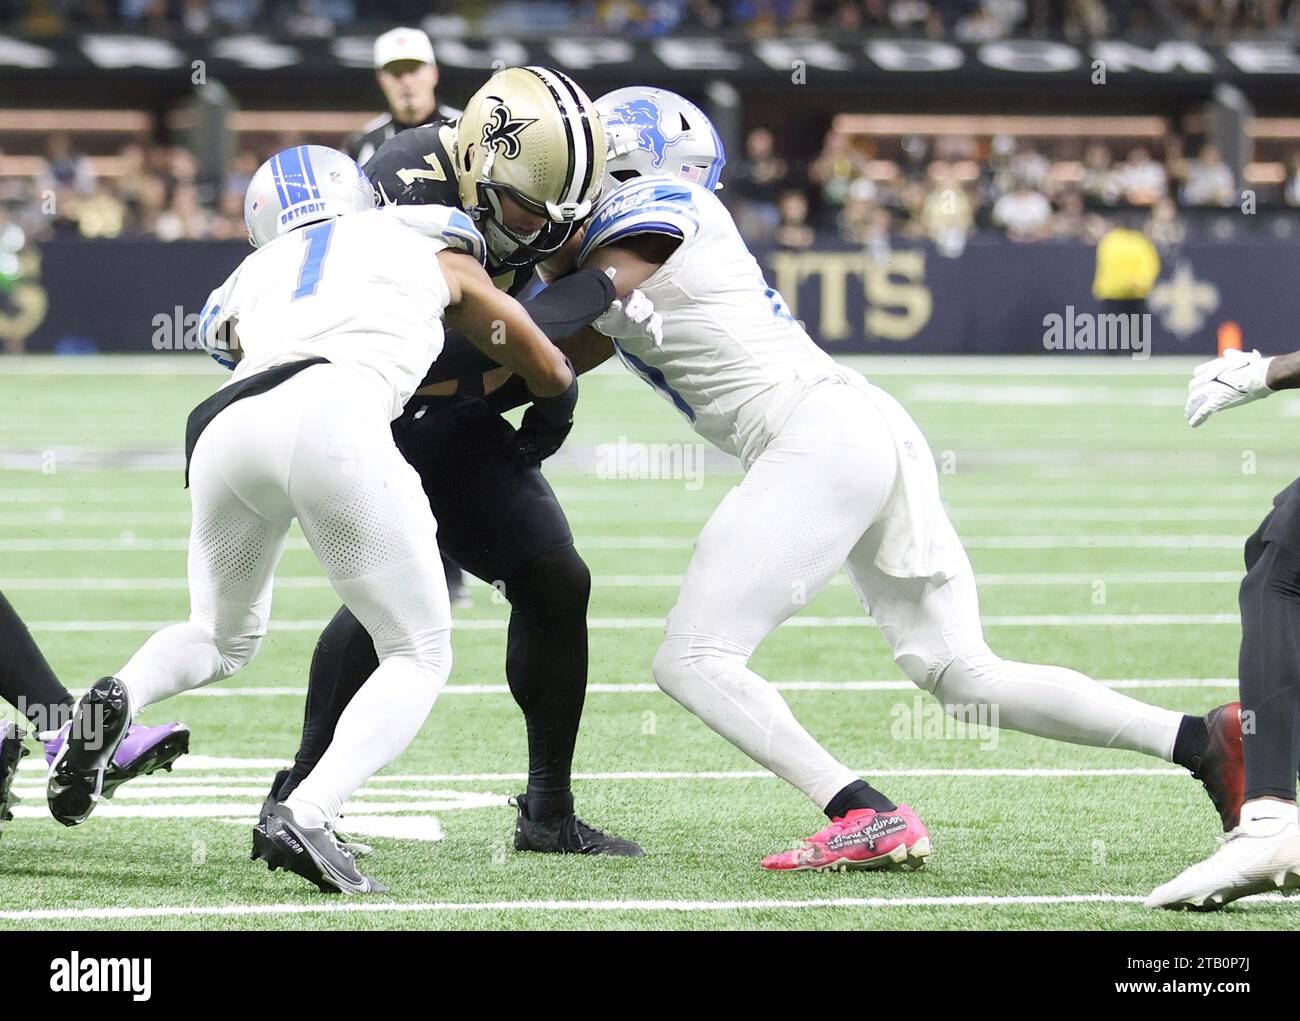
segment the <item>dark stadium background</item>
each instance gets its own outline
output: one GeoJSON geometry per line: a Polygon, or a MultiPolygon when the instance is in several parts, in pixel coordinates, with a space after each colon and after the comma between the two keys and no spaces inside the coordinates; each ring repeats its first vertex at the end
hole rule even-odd
{"type": "Polygon", "coordinates": [[[1093,287],[1097,240],[1117,225],[1144,232],[1160,254],[1161,274],[1143,309],[1152,312],[1155,353],[1213,351],[1223,321],[1239,323],[1248,347],[1296,322],[1300,306],[1289,272],[1300,204],[1300,60],[1294,44],[1300,5],[1288,2],[921,0],[794,2],[407,3],[348,0],[98,0],[2,0],[0,10],[0,338],[6,351],[149,351],[155,315],[197,311],[207,289],[242,256],[241,192],[258,162],[280,147],[305,140],[336,145],[383,108],[370,59],[373,36],[398,24],[420,25],[432,38],[441,68],[440,102],[461,103],[496,66],[526,62],[562,66],[593,95],[630,83],[662,84],[687,94],[713,115],[730,151],[724,196],[777,286],[820,341],[839,351],[981,352],[1042,350],[1043,316],[1102,307],[1093,287]]]}

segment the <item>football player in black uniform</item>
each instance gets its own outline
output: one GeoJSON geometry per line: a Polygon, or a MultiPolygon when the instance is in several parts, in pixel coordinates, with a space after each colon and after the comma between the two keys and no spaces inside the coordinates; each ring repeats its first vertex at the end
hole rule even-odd
{"type": "MultiPolygon", "coordinates": [[[[515,431],[500,413],[529,400],[516,378],[495,387],[503,373],[450,331],[443,353],[393,428],[397,444],[421,477],[438,523],[440,545],[456,563],[499,589],[511,604],[506,656],[506,680],[525,717],[530,763],[527,791],[518,796],[514,845],[518,850],[640,856],[639,845],[589,826],[575,815],[569,776],[587,683],[587,615],[591,573],[576,551],[565,515],[540,469],[538,452],[521,451],[515,431]]],[[[428,125],[402,132],[383,145],[364,169],[386,203],[434,203],[460,207],[472,216],[489,245],[489,271],[499,287],[516,296],[534,279],[534,267],[567,243],[600,194],[605,156],[605,134],[589,97],[563,73],[530,66],[500,71],[471,98],[460,121],[428,125]]],[[[303,739],[292,770],[279,773],[267,805],[287,796],[327,747],[340,713],[376,664],[373,642],[349,611],[343,607],[322,634],[313,658],[303,739]]],[[[603,314],[615,299],[611,280],[597,271],[583,271],[556,282],[523,304],[552,340],[568,337],[603,314]]]]}

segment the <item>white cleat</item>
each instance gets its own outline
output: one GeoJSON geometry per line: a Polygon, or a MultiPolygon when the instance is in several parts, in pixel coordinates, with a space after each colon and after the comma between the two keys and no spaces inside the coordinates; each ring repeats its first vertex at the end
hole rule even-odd
{"type": "Polygon", "coordinates": [[[1146,907],[1179,910],[1215,910],[1234,900],[1271,891],[1294,892],[1300,889],[1300,828],[1294,818],[1260,819],[1247,820],[1243,818],[1243,824],[1229,834],[1214,854],[1153,891],[1144,902],[1146,907]]]}

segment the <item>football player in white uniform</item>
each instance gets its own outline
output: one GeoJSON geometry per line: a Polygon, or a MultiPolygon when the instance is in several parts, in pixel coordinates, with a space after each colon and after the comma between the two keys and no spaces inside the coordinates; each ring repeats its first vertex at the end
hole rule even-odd
{"type": "Polygon", "coordinates": [[[193,519],[189,548],[190,620],[156,632],[117,674],[97,681],[77,705],[71,735],[50,769],[48,792],[52,812],[68,825],[83,821],[95,807],[109,763],[134,712],[171,695],[229,677],[253,659],[268,628],[273,576],[295,518],[336,591],[374,639],[380,663],[338,721],[331,745],[300,786],[269,813],[267,853],[324,889],[361,893],[382,888],[360,873],[331,830],[345,799],[405,749],[425,720],[451,668],[450,609],[431,510],[416,474],[395,446],[390,426],[443,346],[443,317],[520,374],[537,397],[521,430],[548,451],[563,441],[577,395],[573,372],[564,358],[514,300],[495,287],[482,266],[486,245],[466,213],[437,205],[375,209],[371,182],[348,156],[323,146],[299,146],[279,152],[259,169],[248,188],[244,213],[255,250],[209,299],[200,319],[204,340],[220,349],[223,337],[239,354],[232,379],[189,416],[186,441],[193,519]]]}
{"type": "Polygon", "coordinates": [[[701,111],[677,95],[651,88],[625,88],[597,100],[612,147],[606,171],[614,178],[587,224],[576,264],[611,271],[620,298],[637,288],[654,307],[613,309],[594,324],[607,341],[588,334],[574,356],[584,369],[612,353],[675,407],[701,436],[740,459],[746,477],[718,506],[702,533],[652,667],[658,686],[753,758],[804,792],[832,821],[798,848],[763,860],[772,871],[921,865],[930,848],[926,829],[911,810],[888,799],[836,760],[803,729],[776,690],[747,666],[757,645],[843,568],[909,679],[952,707],[994,704],[1003,727],[1061,740],[1138,751],[1184,764],[1205,782],[1226,823],[1240,806],[1240,744],[1230,741],[1236,714],[1229,706],[1199,718],[1138,702],[1070,669],[1005,661],[985,644],[971,565],[942,505],[932,453],[916,424],[894,398],[836,362],[814,343],[767,281],[715,194],[725,156],[716,132],[701,111]]]}

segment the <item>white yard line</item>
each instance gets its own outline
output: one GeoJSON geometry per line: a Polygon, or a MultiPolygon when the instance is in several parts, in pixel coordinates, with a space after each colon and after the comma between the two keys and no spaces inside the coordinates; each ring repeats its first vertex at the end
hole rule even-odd
{"type": "MultiPolygon", "coordinates": [[[[1253,522],[1262,515],[1254,507],[1084,507],[966,506],[959,504],[947,508],[955,521],[1032,521],[1100,523],[1253,522]]],[[[0,526],[31,528],[54,527],[131,527],[171,525],[188,527],[191,522],[190,512],[183,507],[171,512],[158,512],[154,502],[141,502],[140,509],[90,510],[60,502],[43,511],[0,511],[0,526]]],[[[694,506],[645,511],[643,519],[648,522],[675,521],[702,526],[716,501],[708,500],[694,506]]],[[[592,507],[568,511],[568,516],[573,522],[608,523],[608,511],[592,507]]],[[[629,508],[619,516],[625,519],[634,508],[629,508]]]]}
{"type": "MultiPolygon", "coordinates": [[[[801,899],[695,900],[527,900],[476,902],[440,902],[342,901],[322,899],[315,903],[248,904],[76,908],[40,908],[0,912],[0,920],[20,922],[33,921],[67,921],[334,914],[456,914],[490,912],[572,912],[697,913],[822,910],[839,908],[858,909],[918,908],[987,908],[1113,904],[1141,904],[1145,895],[1099,894],[1067,894],[1059,895],[966,895],[919,897],[852,897],[801,899]]],[[[1251,903],[1285,903],[1286,898],[1276,894],[1251,897],[1251,903]]]]}
{"type": "MultiPolygon", "coordinates": [[[[789,692],[812,691],[850,691],[861,692],[918,690],[911,681],[892,679],[833,681],[771,681],[776,690],[789,692]]],[[[1101,685],[1115,689],[1237,688],[1236,678],[1176,678],[1138,679],[1100,680],[1101,685]]],[[[183,698],[258,698],[305,697],[308,688],[282,686],[229,687],[218,685],[180,693],[183,698]]],[[[587,694],[658,694],[660,690],[657,685],[647,682],[594,682],[587,685],[587,694]]],[[[443,688],[442,696],[497,696],[511,694],[508,684],[474,683],[454,683],[443,688]]]]}
{"type": "MultiPolygon", "coordinates": [[[[1238,614],[1177,614],[1135,613],[1124,614],[997,615],[984,617],[982,621],[985,627],[1099,627],[1104,626],[1157,627],[1183,625],[1227,625],[1240,623],[1238,614]]],[[[170,625],[176,621],[82,620],[28,621],[31,631],[50,632],[110,632],[149,633],[170,625]]],[[[863,615],[850,616],[797,616],[781,626],[788,629],[824,629],[874,627],[872,620],[863,615]]],[[[664,623],[663,617],[619,617],[615,618],[589,618],[588,629],[600,631],[618,631],[660,629],[664,623]]],[[[329,620],[322,618],[302,620],[271,620],[270,630],[282,632],[313,632],[323,630],[329,620]]],[[[509,627],[506,619],[461,619],[454,621],[454,629],[465,631],[500,631],[509,627]]]]}
{"type": "MultiPolygon", "coordinates": [[[[1186,771],[1173,767],[1081,768],[916,768],[866,769],[857,771],[875,777],[912,778],[1035,778],[1046,779],[1096,777],[1186,777],[1186,771]]],[[[574,780],[597,782],[624,781],[721,781],[777,778],[767,770],[719,770],[715,771],[657,770],[633,770],[575,773],[574,780]]],[[[285,766],[284,760],[271,758],[248,758],[188,755],[178,759],[174,766],[177,773],[211,771],[220,772],[277,770],[285,766]]],[[[380,774],[369,780],[373,784],[398,783],[509,782],[527,780],[527,773],[501,772],[412,774],[380,774]]],[[[45,773],[46,766],[32,756],[19,764],[20,773],[45,773]]],[[[233,782],[247,778],[231,777],[233,782]]]]}
{"type": "MultiPolygon", "coordinates": [[[[1157,535],[1100,533],[1070,533],[1057,535],[1014,535],[968,536],[962,540],[967,549],[1033,550],[1040,549],[1240,549],[1245,538],[1234,534],[1179,534],[1157,535]]],[[[187,539],[183,537],[148,537],[120,536],[116,538],[88,537],[70,537],[46,539],[0,539],[0,552],[21,553],[78,552],[181,552],[187,550],[187,539]]],[[[691,550],[696,540],[691,536],[580,536],[576,540],[577,549],[634,550],[691,550]]],[[[305,550],[309,548],[303,538],[289,538],[286,549],[305,550]]]]}
{"type": "MultiPolygon", "coordinates": [[[[1149,585],[1178,584],[1184,585],[1238,583],[1243,575],[1241,570],[1217,571],[1113,571],[1102,569],[1091,572],[1067,572],[977,573],[976,578],[979,586],[1045,586],[1092,585],[1099,581],[1111,584],[1149,585]]],[[[0,591],[185,591],[189,582],[182,576],[168,577],[41,577],[0,579],[0,591]]],[[[593,575],[592,582],[595,589],[608,588],[681,587],[684,576],[680,574],[618,574],[614,575],[593,575]]],[[[324,576],[276,575],[276,589],[297,590],[327,590],[332,587],[324,576]]],[[[847,576],[840,574],[829,583],[835,587],[849,587],[847,576]]],[[[469,585],[487,591],[490,586],[476,578],[468,577],[469,585]]]]}

